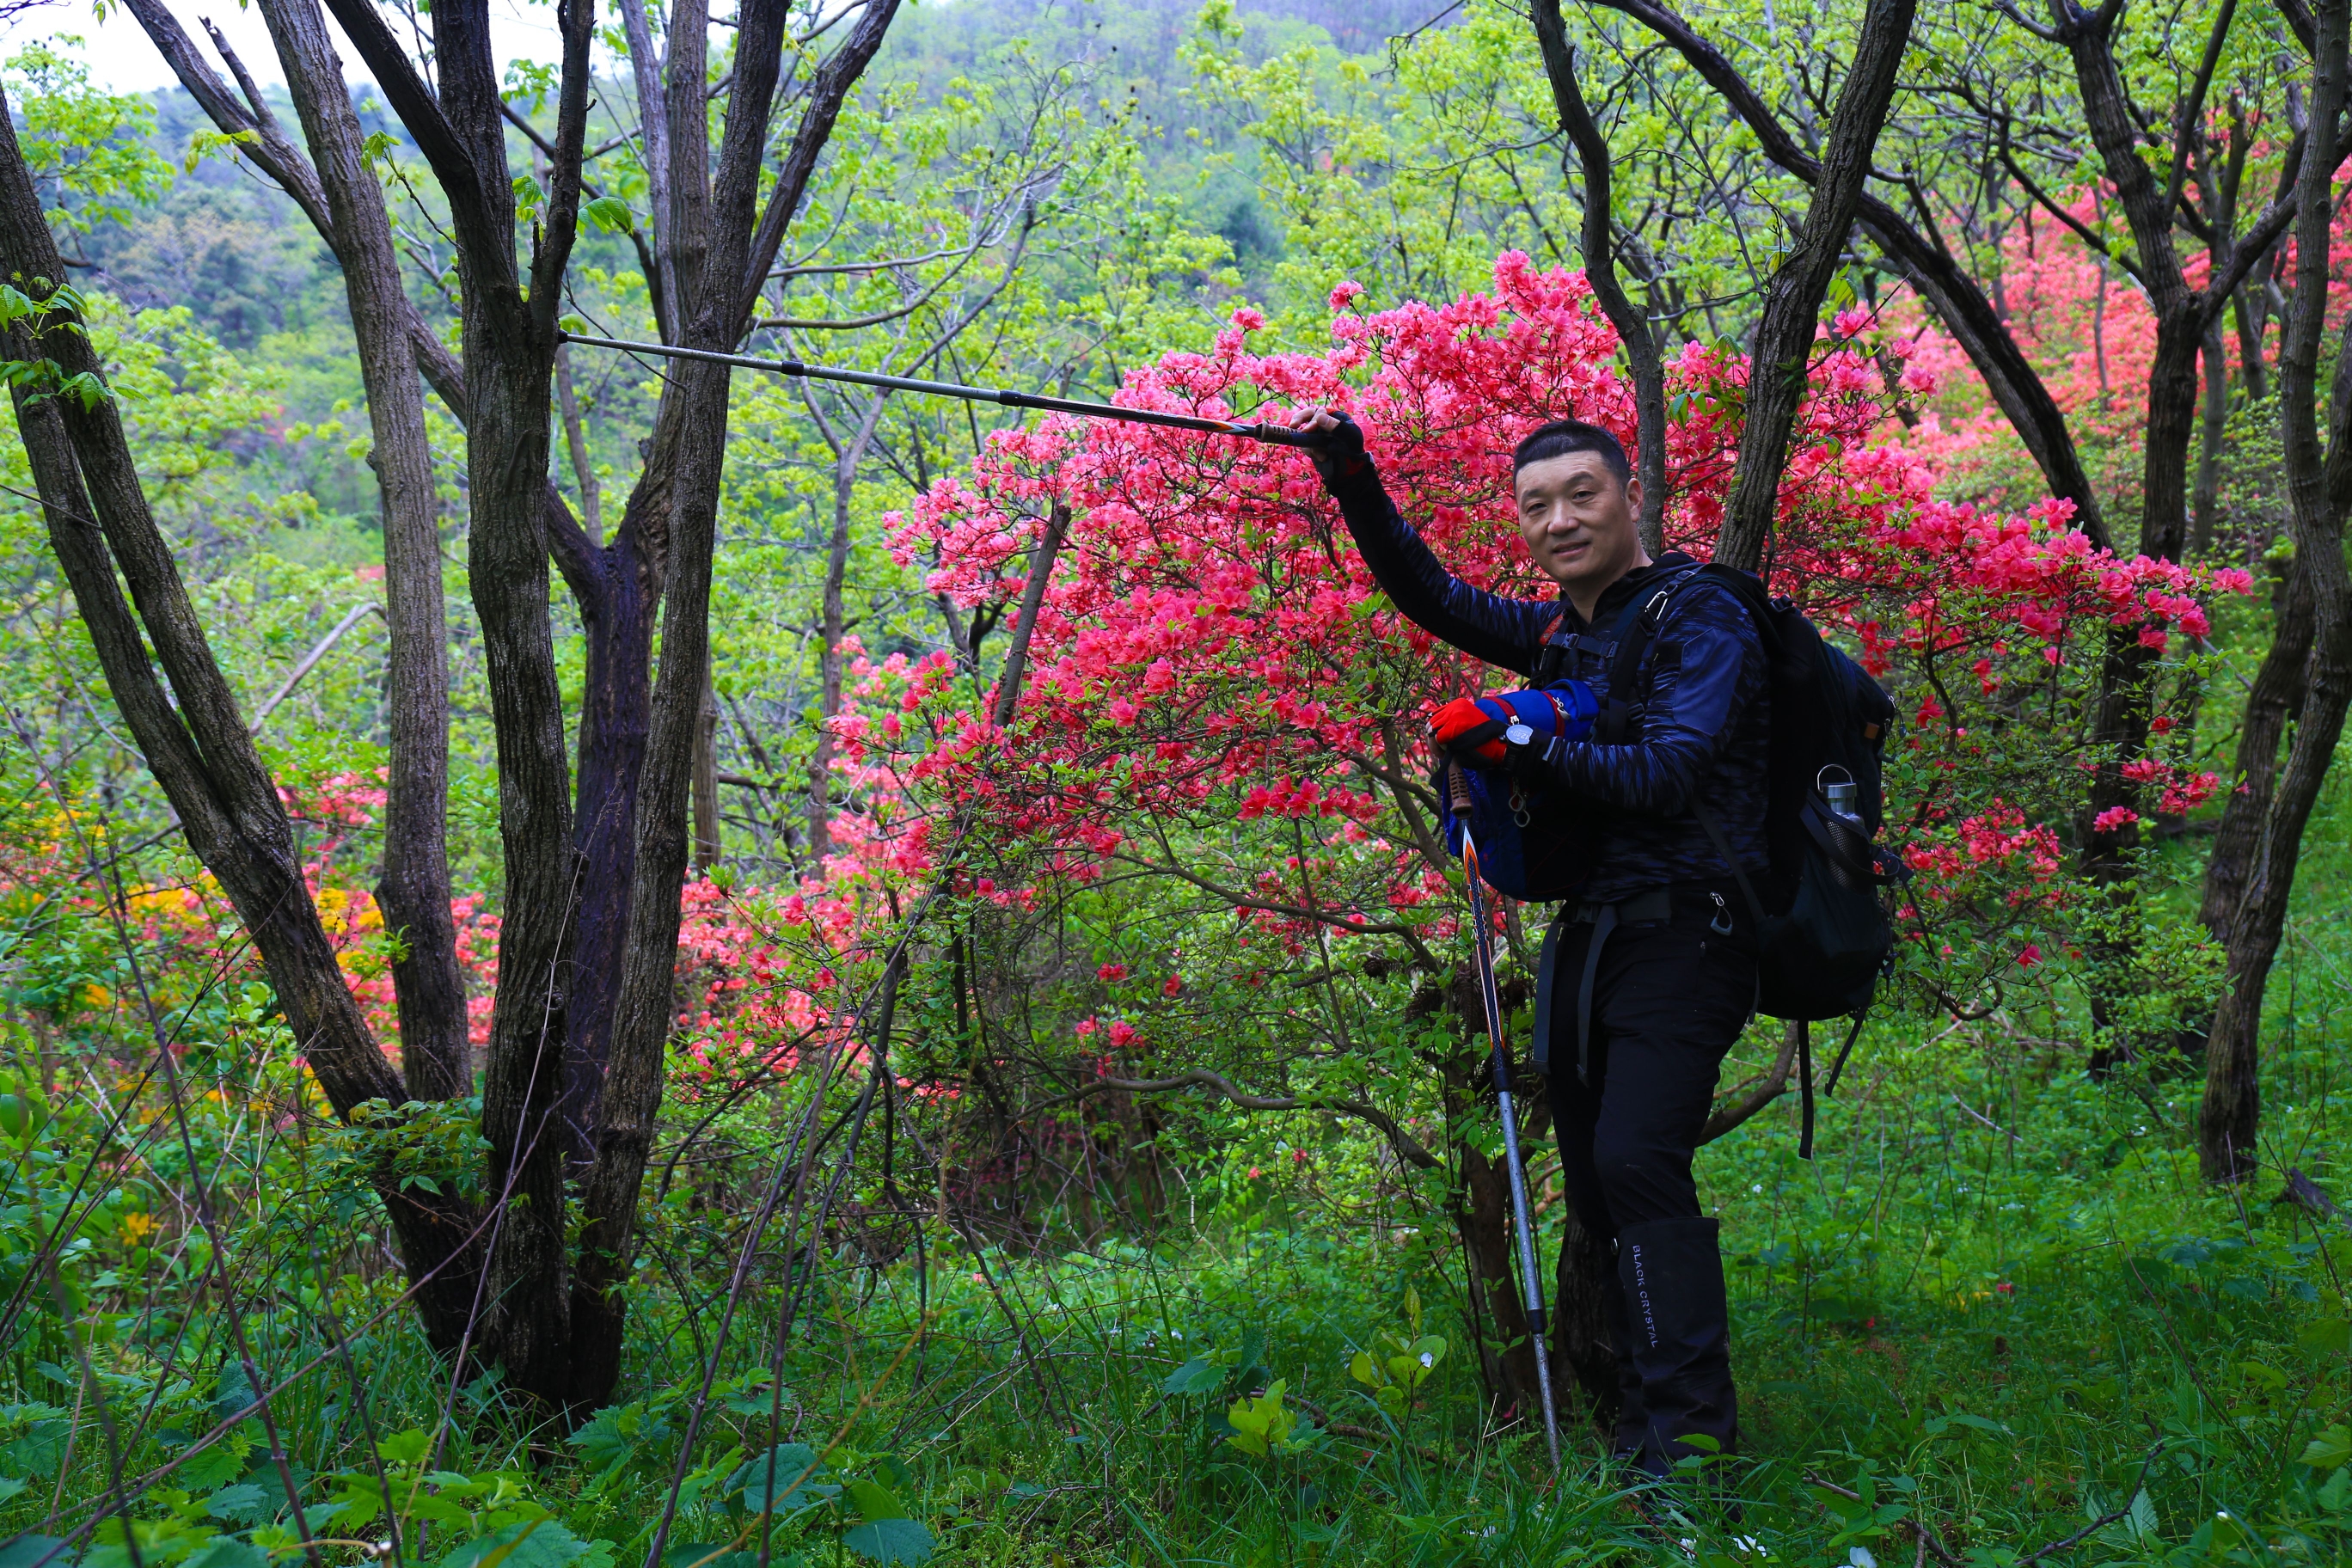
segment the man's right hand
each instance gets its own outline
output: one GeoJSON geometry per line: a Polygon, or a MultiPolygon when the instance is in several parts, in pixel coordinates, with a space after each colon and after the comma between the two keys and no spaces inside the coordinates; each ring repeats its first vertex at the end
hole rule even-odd
{"type": "Polygon", "coordinates": [[[1508,754],[1500,737],[1511,716],[1491,699],[1458,698],[1442,706],[1429,719],[1432,739],[1444,752],[1461,761],[1474,764],[1499,765],[1508,754]]]}
{"type": "Polygon", "coordinates": [[[1570,732],[1570,716],[1560,697],[1544,689],[1520,689],[1475,698],[1458,698],[1439,708],[1430,718],[1431,738],[1450,755],[1470,765],[1498,766],[1518,759],[1519,753],[1539,754],[1553,738],[1570,732]]]}

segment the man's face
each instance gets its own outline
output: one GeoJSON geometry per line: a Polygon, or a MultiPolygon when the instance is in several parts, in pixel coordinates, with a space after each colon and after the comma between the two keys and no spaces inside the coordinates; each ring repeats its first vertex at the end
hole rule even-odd
{"type": "Polygon", "coordinates": [[[1531,463],[1517,471],[1515,486],[1519,527],[1532,558],[1589,616],[1591,604],[1610,584],[1645,560],[1636,527],[1641,491],[1638,479],[1621,483],[1597,452],[1576,452],[1531,463]]]}

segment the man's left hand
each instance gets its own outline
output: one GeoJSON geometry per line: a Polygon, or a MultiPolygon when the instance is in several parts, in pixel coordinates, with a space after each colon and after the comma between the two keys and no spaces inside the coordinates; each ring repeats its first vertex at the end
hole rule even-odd
{"type": "Polygon", "coordinates": [[[1430,719],[1433,737],[1440,747],[1459,760],[1474,765],[1500,766],[1539,756],[1552,737],[1565,731],[1565,715],[1550,692],[1524,689],[1471,699],[1458,699],[1441,707],[1430,719]]]}

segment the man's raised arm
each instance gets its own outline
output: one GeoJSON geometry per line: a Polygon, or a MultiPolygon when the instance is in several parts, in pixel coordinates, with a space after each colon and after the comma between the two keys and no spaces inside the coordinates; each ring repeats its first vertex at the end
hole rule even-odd
{"type": "Polygon", "coordinates": [[[1325,437],[1310,453],[1370,572],[1402,615],[1435,637],[1485,662],[1528,676],[1547,628],[1561,612],[1557,601],[1510,598],[1476,588],[1445,570],[1389,498],[1365,449],[1361,428],[1347,416],[1317,407],[1295,413],[1290,427],[1325,437]]]}

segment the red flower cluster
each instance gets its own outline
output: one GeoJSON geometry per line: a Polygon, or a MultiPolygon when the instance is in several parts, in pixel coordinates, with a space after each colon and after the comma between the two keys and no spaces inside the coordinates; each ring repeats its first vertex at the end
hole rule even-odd
{"type": "MultiPolygon", "coordinates": [[[[1039,878],[1091,877],[1107,858],[1155,860],[1144,823],[1245,826],[1217,884],[1235,889],[1238,915],[1295,942],[1316,920],[1346,930],[1396,918],[1445,887],[1422,826],[1397,804],[1423,768],[1419,716],[1438,700],[1487,685],[1487,673],[1397,617],[1347,541],[1311,465],[1296,450],[1142,426],[1059,418],[996,435],[968,472],[940,480],[899,521],[893,541],[901,562],[932,561],[929,585],[969,605],[1017,599],[1044,515],[1066,505],[1074,521],[1031,647],[1031,679],[1008,734],[953,689],[945,658],[903,665],[869,689],[862,712],[842,721],[845,770],[887,808],[869,818],[907,871],[933,851],[940,801],[979,812],[989,834],[1036,846],[1039,878]]],[[[1780,500],[1774,584],[1854,637],[1874,671],[1915,676],[1916,721],[1942,748],[1936,767],[1964,772],[1968,725],[1937,693],[1943,669],[1957,661],[1983,696],[2087,661],[2084,633],[2121,624],[2160,648],[2171,631],[2205,635],[2204,594],[2246,589],[2243,574],[2210,574],[2095,550],[2053,502],[2012,516],[1936,498],[1937,466],[1924,452],[1886,439],[1885,382],[1857,310],[1823,335],[1780,500]]],[[[1453,571],[1505,592],[1539,592],[1512,522],[1507,455],[1521,433],[1550,417],[1589,418],[1635,442],[1633,401],[1613,365],[1618,342],[1579,273],[1542,271],[1512,254],[1497,259],[1492,291],[1366,313],[1352,285],[1333,290],[1332,345],[1321,353],[1252,353],[1249,312],[1239,312],[1208,353],[1172,353],[1131,374],[1119,397],[1127,405],[1233,418],[1270,404],[1329,404],[1357,417],[1391,492],[1453,571]]],[[[1720,520],[1735,455],[1748,367],[1736,354],[1692,344],[1669,364],[1669,539],[1703,555],[1720,520]]],[[[1937,879],[1999,873],[2030,901],[2060,867],[2056,836],[1995,799],[1960,812],[1961,831],[1937,827],[1911,851],[1914,866],[1937,879]]],[[[2210,782],[2181,779],[2168,798],[2191,803],[2210,782]]]]}

